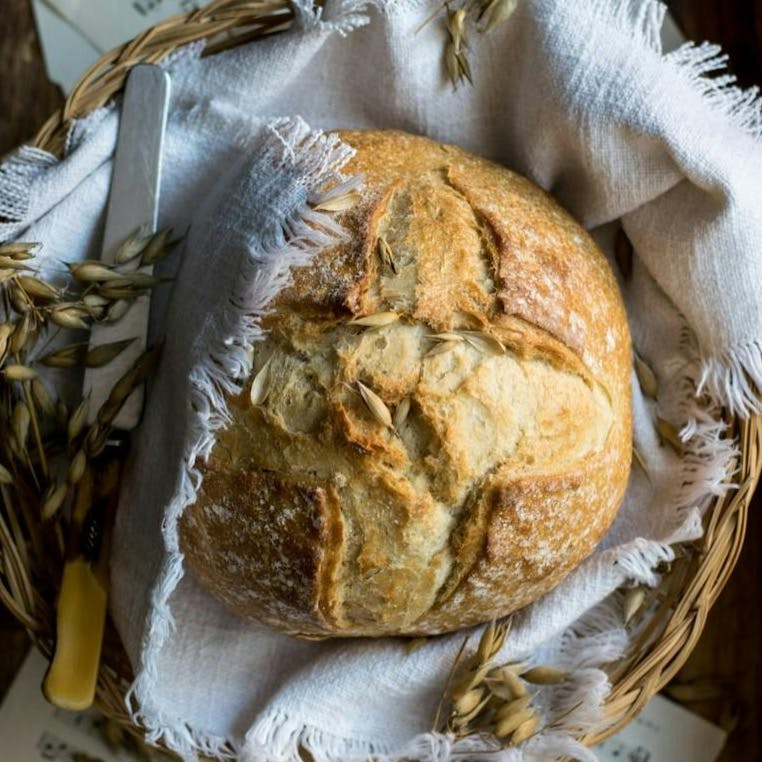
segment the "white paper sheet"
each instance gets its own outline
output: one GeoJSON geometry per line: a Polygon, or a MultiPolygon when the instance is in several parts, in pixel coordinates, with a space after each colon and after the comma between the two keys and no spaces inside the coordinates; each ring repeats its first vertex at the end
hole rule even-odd
{"type": "Polygon", "coordinates": [[[62,16],[99,50],[106,51],[135,36],[145,29],[174,14],[190,12],[205,3],[194,0],[44,0],[48,5],[62,16]]]}
{"type": "Polygon", "coordinates": [[[596,748],[600,762],[713,762],[718,758],[726,739],[726,734],[723,730],[677,704],[658,695],[653,697],[639,716],[623,730],[596,748]]]}
{"type": "Polygon", "coordinates": [[[102,51],[93,45],[57,13],[47,6],[44,0],[32,0],[31,4],[35,20],[48,78],[63,89],[65,93],[69,93],[84,71],[100,57],[102,51]]]}
{"type": "Polygon", "coordinates": [[[103,720],[95,711],[74,713],[56,709],[45,701],[40,688],[48,663],[36,649],[31,649],[0,708],[0,761],[5,762],[74,762],[76,755],[84,755],[95,762],[134,762],[139,758],[124,749],[116,753],[110,750],[103,739],[100,730],[103,720]]]}
{"type": "Polygon", "coordinates": [[[69,93],[82,74],[104,53],[171,15],[192,11],[204,3],[194,0],[32,0],[32,7],[48,76],[55,83],[61,86],[65,93],[69,93]]]}

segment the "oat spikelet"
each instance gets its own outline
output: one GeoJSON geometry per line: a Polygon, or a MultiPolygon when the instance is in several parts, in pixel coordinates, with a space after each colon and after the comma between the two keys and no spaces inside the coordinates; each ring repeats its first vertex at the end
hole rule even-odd
{"type": "Polygon", "coordinates": [[[537,666],[522,673],[521,676],[524,680],[532,684],[539,685],[553,685],[561,683],[568,679],[568,672],[551,666],[537,666]]]}
{"type": "Polygon", "coordinates": [[[76,485],[81,479],[84,474],[87,462],[87,458],[85,452],[80,449],[75,455],[70,464],[67,475],[67,480],[70,485],[76,485]]]}
{"type": "Polygon", "coordinates": [[[19,364],[9,364],[3,368],[2,373],[8,381],[30,381],[38,376],[37,372],[33,369],[25,365],[19,364]]]}
{"type": "Polygon", "coordinates": [[[331,197],[325,198],[314,206],[315,211],[340,212],[347,211],[353,208],[358,204],[362,197],[361,191],[353,190],[343,194],[331,197]]]}
{"type": "Polygon", "coordinates": [[[451,38],[456,44],[460,45],[464,38],[466,11],[465,7],[461,7],[453,11],[448,10],[446,18],[446,26],[451,38]]]}
{"type": "Polygon", "coordinates": [[[145,289],[150,288],[162,282],[160,278],[151,274],[142,272],[136,272],[123,275],[119,278],[108,282],[107,286],[101,289],[101,296],[104,292],[109,293],[119,292],[122,289],[145,289]]]}
{"type": "Polygon", "coordinates": [[[3,362],[7,354],[9,347],[9,339],[14,331],[13,324],[7,322],[0,324],[0,363],[3,362]]]}
{"type": "Polygon", "coordinates": [[[467,715],[474,710],[484,697],[484,690],[478,688],[469,691],[454,702],[453,708],[456,715],[462,716],[467,715]]]}
{"type": "Polygon", "coordinates": [[[454,711],[451,720],[451,726],[456,732],[462,735],[468,735],[472,730],[469,724],[478,722],[482,713],[490,702],[491,698],[490,693],[484,693],[483,697],[480,702],[476,705],[467,713],[461,715],[454,711]]]}
{"type": "Polygon", "coordinates": [[[495,721],[498,722],[510,717],[512,717],[524,710],[529,706],[532,697],[527,694],[519,698],[513,699],[501,705],[497,710],[495,714],[495,721]]]}
{"type": "Polygon", "coordinates": [[[657,429],[660,439],[670,445],[678,455],[682,455],[684,448],[684,444],[681,439],[677,430],[672,424],[661,418],[657,418],[657,429]]]}
{"type": "Polygon", "coordinates": [[[96,457],[102,452],[105,447],[108,434],[108,427],[99,425],[93,425],[88,432],[85,438],[85,450],[88,456],[92,458],[96,457]]]}
{"type": "Polygon", "coordinates": [[[57,350],[51,352],[40,358],[39,362],[47,367],[60,368],[66,368],[75,367],[83,364],[87,351],[87,343],[76,343],[78,344],[68,345],[57,350]]]}
{"type": "Polygon", "coordinates": [[[14,258],[6,256],[0,256],[0,270],[11,271],[7,273],[7,277],[14,277],[19,272],[29,271],[31,268],[22,261],[19,261],[14,258]]]}
{"type": "Polygon", "coordinates": [[[164,259],[174,248],[180,239],[173,241],[169,240],[172,233],[172,228],[166,228],[157,232],[151,239],[142,254],[140,264],[144,266],[152,265],[164,259]]]}
{"type": "Polygon", "coordinates": [[[127,312],[130,306],[130,301],[123,299],[115,300],[108,309],[104,318],[106,322],[114,323],[120,320],[127,312]]]}
{"type": "Polygon", "coordinates": [[[63,504],[68,492],[68,487],[65,483],[57,486],[53,485],[49,488],[44,497],[41,508],[41,517],[43,521],[47,521],[53,518],[57,513],[63,504]]]}
{"type": "Polygon", "coordinates": [[[83,296],[82,301],[85,307],[89,310],[97,310],[109,305],[110,301],[101,295],[93,293],[90,293],[83,296]]]}
{"type": "Polygon", "coordinates": [[[9,344],[9,351],[13,354],[18,354],[25,346],[30,336],[33,319],[30,313],[26,313],[15,325],[9,344]]]}
{"type": "Polygon", "coordinates": [[[462,331],[461,333],[464,340],[478,351],[484,354],[504,354],[506,350],[504,345],[495,337],[483,332],[475,331],[462,331]]]}
{"type": "Polygon", "coordinates": [[[465,52],[465,24],[466,10],[464,6],[453,11],[447,11],[446,18],[446,24],[450,39],[445,49],[445,65],[448,76],[455,88],[463,78],[472,83],[471,71],[465,52]]]}
{"type": "Polygon", "coordinates": [[[466,693],[484,683],[491,666],[489,662],[481,664],[472,656],[473,665],[468,669],[466,669],[462,676],[453,684],[452,693],[453,699],[456,700],[466,693]]]}
{"type": "Polygon", "coordinates": [[[473,86],[473,80],[470,67],[470,64],[464,50],[461,50],[455,55],[458,68],[459,76],[462,79],[466,79],[473,86]]]}
{"type": "Polygon", "coordinates": [[[641,390],[645,396],[654,399],[657,397],[659,388],[658,381],[653,371],[636,352],[634,355],[634,365],[641,390]]]}
{"type": "Polygon", "coordinates": [[[271,357],[264,364],[254,377],[251,384],[250,391],[250,401],[253,406],[260,406],[265,402],[270,392],[270,378],[269,373],[271,357]]]}
{"type": "Polygon", "coordinates": [[[31,242],[18,242],[9,242],[0,244],[0,255],[5,256],[9,256],[14,258],[22,256],[28,258],[32,256],[30,252],[37,248],[38,244],[31,242]]]}
{"type": "Polygon", "coordinates": [[[65,403],[59,398],[56,402],[56,420],[58,425],[64,430],[68,421],[69,415],[68,409],[65,403]]]}
{"type": "Polygon", "coordinates": [[[510,629],[510,622],[499,622],[492,620],[483,633],[477,648],[475,658],[480,662],[488,662],[499,652],[503,645],[510,629]]]}
{"type": "Polygon", "coordinates": [[[67,436],[69,443],[77,438],[82,431],[86,422],[88,406],[88,399],[84,398],[79,404],[70,417],[67,424],[67,436]]]}
{"type": "Polygon", "coordinates": [[[55,406],[52,398],[47,388],[39,377],[32,380],[31,385],[31,393],[35,404],[44,415],[51,417],[55,417],[55,406]]]}
{"type": "Polygon", "coordinates": [[[484,22],[483,27],[483,32],[489,32],[506,21],[514,12],[518,5],[518,0],[487,0],[483,5],[481,16],[484,22]]]}
{"type": "Polygon", "coordinates": [[[379,237],[377,246],[379,258],[394,274],[398,274],[398,267],[391,247],[384,237],[379,237]]]}
{"type": "Polygon", "coordinates": [[[512,734],[525,722],[532,719],[535,715],[531,708],[526,708],[504,718],[495,724],[494,734],[499,738],[506,738],[512,734]]]}
{"type": "Polygon", "coordinates": [[[84,330],[88,330],[88,324],[85,319],[90,317],[86,309],[73,306],[61,306],[53,308],[49,315],[50,321],[61,327],[71,329],[84,330]]]}
{"type": "Polygon", "coordinates": [[[30,298],[16,281],[11,281],[6,292],[13,308],[16,312],[22,315],[30,311],[34,306],[30,298]]]}
{"type": "Polygon", "coordinates": [[[366,327],[381,327],[389,325],[399,320],[399,314],[395,312],[386,311],[351,319],[348,324],[366,327]]]}
{"type": "Polygon", "coordinates": [[[0,464],[0,485],[8,485],[13,484],[14,480],[11,473],[4,465],[0,464]]]}
{"type": "Polygon", "coordinates": [[[389,409],[380,397],[363,383],[357,380],[357,387],[366,406],[372,414],[381,424],[390,429],[393,429],[393,423],[391,414],[389,409]]]}
{"type": "Polygon", "coordinates": [[[418,650],[422,647],[428,642],[428,638],[424,637],[420,637],[416,638],[412,638],[405,644],[406,653],[411,654],[418,650]]]}
{"type": "Polygon", "coordinates": [[[537,715],[527,719],[516,729],[511,738],[511,742],[513,745],[517,745],[529,739],[536,731],[539,724],[539,718],[537,715]]]}
{"type": "Polygon", "coordinates": [[[87,367],[96,368],[102,367],[110,363],[130,345],[134,342],[135,339],[128,339],[120,341],[114,342],[96,347],[86,353],[85,364],[87,367]]]}
{"type": "Polygon", "coordinates": [[[117,264],[125,264],[137,258],[145,249],[152,237],[150,234],[144,234],[145,228],[141,226],[120,245],[114,256],[114,262],[117,264]]]}
{"type": "Polygon", "coordinates": [[[647,477],[649,481],[651,481],[650,474],[647,467],[645,460],[642,455],[637,448],[633,445],[632,451],[634,459],[638,465],[647,477]]]}
{"type": "Polygon", "coordinates": [[[11,420],[12,431],[16,441],[22,449],[25,447],[29,432],[31,421],[30,411],[24,401],[18,401],[13,408],[11,420]]]}
{"type": "Polygon", "coordinates": [[[492,692],[504,700],[509,701],[525,697],[528,692],[525,683],[521,680],[516,672],[508,666],[503,666],[490,674],[486,681],[492,692]]]}
{"type": "Polygon", "coordinates": [[[60,292],[56,289],[38,278],[31,276],[21,275],[17,277],[17,282],[27,295],[43,301],[51,301],[59,298],[60,292]]]}
{"type": "Polygon", "coordinates": [[[132,285],[121,285],[117,287],[109,285],[99,286],[98,294],[111,301],[124,299],[125,300],[131,301],[146,292],[132,285]]]}
{"type": "Polygon", "coordinates": [[[627,590],[625,594],[623,615],[625,624],[629,623],[635,615],[641,608],[645,599],[645,590],[641,587],[636,587],[627,590]]]}
{"type": "Polygon", "coordinates": [[[97,260],[91,260],[78,263],[70,263],[68,266],[73,276],[78,282],[88,284],[93,283],[104,282],[122,277],[122,274],[110,267],[97,260]]]}
{"type": "Polygon", "coordinates": [[[394,412],[393,421],[393,428],[398,431],[405,422],[409,414],[411,403],[410,397],[404,397],[397,405],[394,412]]]}
{"type": "Polygon", "coordinates": [[[448,352],[458,346],[458,341],[443,341],[438,343],[423,355],[427,358],[433,357],[448,352]]]}

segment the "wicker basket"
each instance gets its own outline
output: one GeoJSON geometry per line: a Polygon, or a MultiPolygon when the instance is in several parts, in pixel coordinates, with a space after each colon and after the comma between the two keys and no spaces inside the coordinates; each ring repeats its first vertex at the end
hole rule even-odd
{"type": "MultiPolygon", "coordinates": [[[[639,713],[649,699],[674,677],[697,643],[709,611],[727,581],[738,558],[745,533],[748,507],[761,470],[762,416],[754,416],[747,420],[729,420],[730,432],[739,438],[741,456],[732,476],[734,488],[712,503],[705,515],[705,535],[671,565],[661,588],[651,593],[659,602],[657,613],[627,656],[609,669],[613,687],[605,706],[605,720],[599,729],[582,739],[588,746],[597,743],[627,724],[639,713]]],[[[108,102],[122,87],[130,67],[141,62],[156,63],[180,46],[204,40],[206,56],[285,29],[292,21],[287,0],[219,0],[200,10],[170,18],[103,56],[81,79],[62,108],[47,121],[34,140],[36,146],[56,154],[62,151],[69,122],[108,102]]],[[[14,514],[4,498],[0,504],[0,598],[26,629],[46,656],[51,650],[53,626],[53,604],[60,565],[35,553],[29,544],[30,528],[18,514],[14,514]]],[[[124,694],[132,679],[131,669],[114,628],[108,625],[96,696],[97,707],[108,717],[133,731],[124,704],[124,694]]]]}

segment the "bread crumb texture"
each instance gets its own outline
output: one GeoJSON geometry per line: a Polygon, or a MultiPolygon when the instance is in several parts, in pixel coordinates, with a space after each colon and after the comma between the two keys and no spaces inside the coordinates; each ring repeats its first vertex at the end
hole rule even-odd
{"type": "Polygon", "coordinates": [[[311,264],[294,271],[291,285],[279,295],[264,323],[268,334],[254,352],[255,376],[267,363],[264,401],[254,406],[247,392],[229,402],[233,423],[218,436],[198,498],[181,520],[181,542],[188,564],[202,584],[234,611],[301,636],[429,634],[452,630],[508,614],[549,591],[595,548],[614,518],[626,488],[631,460],[630,341],[622,302],[610,268],[588,234],[543,191],[516,173],[452,147],[400,132],[342,132],[357,153],[346,171],[366,176],[362,202],[337,218],[351,233],[348,242],[322,252],[311,264]],[[359,383],[373,392],[397,424],[389,427],[362,396],[359,383]],[[382,312],[394,313],[367,327],[349,321],[382,312]]]}

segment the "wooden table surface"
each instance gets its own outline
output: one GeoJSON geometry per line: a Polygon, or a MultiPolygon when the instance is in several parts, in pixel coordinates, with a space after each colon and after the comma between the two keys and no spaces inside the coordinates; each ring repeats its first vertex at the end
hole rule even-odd
{"type": "MultiPolygon", "coordinates": [[[[729,685],[730,701],[696,704],[693,708],[711,718],[734,726],[721,762],[750,762],[762,759],[762,731],[759,726],[762,695],[762,609],[757,602],[762,594],[762,501],[758,492],[751,508],[746,544],[734,574],[711,613],[701,640],[682,672],[681,679],[709,678],[729,685]]],[[[28,0],[2,0],[2,19],[0,23],[0,156],[29,138],[63,100],[62,93],[47,81],[28,0]]],[[[690,39],[719,42],[730,56],[733,69],[743,85],[762,83],[762,0],[671,0],[667,3],[690,39]]],[[[4,692],[26,649],[28,639],[0,605],[0,697],[4,692]]]]}

